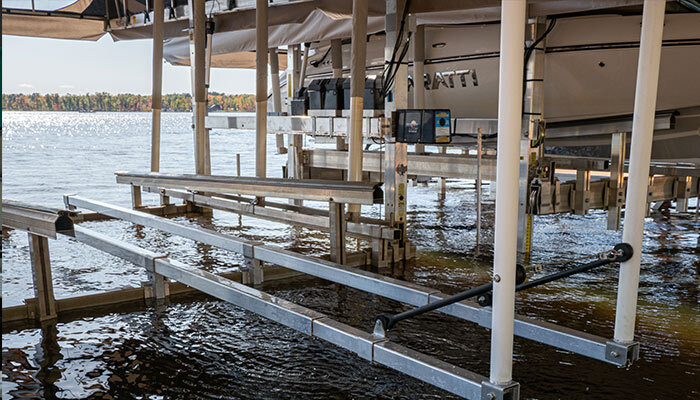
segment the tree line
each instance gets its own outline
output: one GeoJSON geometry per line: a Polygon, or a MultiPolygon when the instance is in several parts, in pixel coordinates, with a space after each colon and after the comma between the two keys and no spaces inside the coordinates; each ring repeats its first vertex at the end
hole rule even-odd
{"type": "MultiPolygon", "coordinates": [[[[130,111],[151,111],[151,96],[128,94],[119,94],[99,93],[79,95],[68,94],[64,95],[36,93],[32,94],[2,94],[2,110],[9,111],[113,111],[117,112],[130,111]]],[[[209,110],[250,112],[255,110],[255,103],[254,96],[249,94],[229,95],[214,92],[208,95],[209,110]]],[[[162,97],[162,111],[192,111],[192,98],[190,94],[167,94],[162,97]]]]}

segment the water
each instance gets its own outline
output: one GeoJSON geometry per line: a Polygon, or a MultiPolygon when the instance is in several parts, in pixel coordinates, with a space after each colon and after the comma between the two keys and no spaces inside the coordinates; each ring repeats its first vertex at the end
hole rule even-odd
{"type": "MultiPolygon", "coordinates": [[[[219,301],[200,296],[193,296],[160,312],[142,307],[76,318],[47,328],[18,330],[3,326],[3,398],[309,398],[318,399],[381,398],[452,398],[450,394],[386,368],[370,364],[345,351],[219,301]]],[[[637,338],[642,344],[640,362],[625,370],[522,339],[515,339],[514,378],[520,382],[523,398],[607,399],[611,398],[700,399],[700,263],[698,255],[698,223],[682,216],[647,220],[638,310],[637,338]]],[[[3,117],[3,197],[61,208],[64,192],[129,206],[128,187],[114,184],[114,170],[145,171],[149,166],[149,113],[36,113],[4,112],[3,117]]],[[[405,279],[452,293],[487,282],[493,249],[486,244],[478,256],[474,250],[475,227],[474,191],[466,181],[449,181],[446,201],[438,203],[434,187],[409,187],[409,233],[419,252],[405,279]]],[[[615,305],[617,268],[607,267],[518,294],[516,312],[611,338],[615,305]]],[[[470,323],[432,312],[400,325],[390,334],[397,343],[488,376],[489,331],[470,323]]],[[[64,238],[50,242],[55,293],[58,298],[140,285],[146,276],[139,268],[64,238]]],[[[376,314],[407,309],[398,303],[319,280],[303,280],[264,287],[268,292],[326,314],[339,321],[369,331],[376,314]]],[[[580,256],[610,248],[620,240],[619,233],[605,231],[605,213],[594,212],[587,216],[566,215],[535,217],[533,262],[580,256]]],[[[234,271],[242,260],[235,255],[158,231],[118,221],[87,223],[88,227],[143,247],[170,253],[171,257],[216,272],[234,271]]],[[[181,223],[205,225],[220,231],[317,254],[329,251],[327,234],[244,217],[240,226],[237,216],[215,211],[212,220],[176,218],[181,223]]],[[[32,292],[26,233],[12,232],[2,240],[2,306],[21,304],[32,292]]],[[[189,114],[165,113],[163,119],[161,170],[165,172],[193,172],[191,118],[189,114]]],[[[212,173],[235,175],[235,153],[241,153],[243,175],[253,175],[254,133],[215,130],[211,132],[212,173]]],[[[274,140],[269,137],[268,168],[270,176],[280,176],[285,155],[274,155],[274,140]]],[[[493,199],[484,205],[487,228],[483,240],[492,241],[493,199]]],[[[156,197],[145,195],[145,201],[155,203],[156,197]]],[[[378,215],[378,206],[366,211],[378,215]]]]}

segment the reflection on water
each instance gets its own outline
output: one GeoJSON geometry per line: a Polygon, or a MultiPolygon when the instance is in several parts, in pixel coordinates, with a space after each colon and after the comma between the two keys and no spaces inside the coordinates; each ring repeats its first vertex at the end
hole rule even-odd
{"type": "MultiPolygon", "coordinates": [[[[161,309],[134,308],[28,330],[3,329],[3,398],[448,398],[447,393],[383,367],[370,364],[345,351],[224,303],[200,296],[161,309]]],[[[691,399],[700,398],[700,263],[698,255],[698,222],[674,215],[647,220],[639,298],[637,336],[642,344],[640,362],[625,370],[522,339],[516,339],[514,373],[526,398],[668,398],[691,399]]],[[[128,206],[128,190],[114,183],[113,170],[145,170],[148,165],[148,114],[3,113],[3,197],[61,207],[61,194],[69,192],[128,206]]],[[[405,279],[451,293],[488,281],[492,252],[493,200],[484,205],[485,229],[479,254],[474,247],[475,229],[474,193],[470,184],[450,181],[446,201],[437,202],[434,188],[410,187],[409,234],[420,250],[414,266],[408,270],[405,279]]],[[[617,267],[609,266],[517,294],[517,312],[606,337],[611,337],[616,293],[617,267]]],[[[390,336],[400,344],[488,376],[489,331],[469,323],[434,312],[398,325],[390,336]]],[[[50,243],[55,292],[60,297],[140,285],[146,274],[129,264],[63,238],[50,243]]],[[[266,287],[266,291],[369,332],[376,314],[405,310],[402,304],[324,281],[308,280],[266,287]]],[[[605,213],[594,212],[587,216],[568,215],[535,217],[533,263],[584,255],[610,248],[621,239],[619,233],[605,231],[605,213]]],[[[117,221],[86,223],[87,227],[143,247],[167,252],[174,258],[219,273],[238,268],[240,256],[165,233],[117,221]]],[[[223,232],[318,254],[328,251],[327,234],[253,219],[215,212],[212,220],[177,218],[180,223],[203,225],[223,232]]],[[[32,295],[26,235],[14,231],[2,241],[3,306],[18,304],[32,295]]],[[[191,137],[188,114],[163,115],[163,172],[191,172],[191,137]]],[[[242,154],[244,174],[252,174],[253,134],[212,131],[212,165],[215,173],[230,174],[235,170],[235,152],[242,154]]],[[[277,177],[284,156],[270,156],[268,170],[277,177]]],[[[366,211],[378,216],[378,206],[366,211]]]]}

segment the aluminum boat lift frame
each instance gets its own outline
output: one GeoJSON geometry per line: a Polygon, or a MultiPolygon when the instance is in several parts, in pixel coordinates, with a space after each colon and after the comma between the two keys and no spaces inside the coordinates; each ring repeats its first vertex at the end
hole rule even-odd
{"type": "MultiPolygon", "coordinates": [[[[440,311],[491,327],[491,358],[489,378],[435,360],[372,335],[330,320],[325,316],[170,259],[166,255],[150,252],[77,226],[71,231],[75,238],[140,265],[151,273],[156,298],[166,296],[165,278],[174,279],[308,334],[320,337],[355,352],[366,359],[381,363],[454,393],[470,398],[493,399],[518,399],[520,386],[512,378],[513,336],[519,335],[623,367],[638,358],[639,345],[634,340],[634,331],[644,218],[646,210],[651,148],[665,2],[645,0],[644,5],[631,143],[626,218],[622,239],[633,247],[634,257],[621,264],[614,337],[610,340],[517,316],[513,312],[517,242],[520,141],[522,122],[522,78],[526,21],[526,0],[514,0],[501,3],[501,46],[500,51],[497,183],[493,304],[491,308],[480,308],[465,302],[452,304],[440,311]]],[[[298,270],[412,304],[423,305],[446,296],[436,291],[268,246],[262,246],[199,229],[178,227],[167,221],[138,212],[70,196],[66,200],[69,206],[98,208],[100,213],[149,224],[206,242],[250,255],[250,259],[298,270]]],[[[209,175],[208,129],[205,124],[206,74],[207,69],[205,0],[190,0],[190,17],[195,118],[194,125],[196,171],[198,175],[209,175]]],[[[267,0],[256,0],[257,71],[256,156],[256,176],[265,179],[265,145],[267,133],[266,91],[267,71],[267,0]]],[[[385,201],[390,227],[405,230],[406,145],[388,140],[385,161],[385,201]]],[[[350,177],[362,172],[362,102],[353,101],[350,114],[350,177]]],[[[391,61],[392,43],[404,41],[398,30],[406,0],[386,0],[386,60],[391,61]]],[[[396,85],[387,104],[386,113],[407,106],[407,65],[396,66],[396,85]]],[[[353,17],[367,19],[367,0],[353,0],[353,17]]],[[[154,112],[152,171],[157,171],[157,137],[158,113],[154,112]]],[[[36,270],[49,271],[48,252],[41,250],[42,260],[31,257],[36,270]]],[[[360,44],[353,43],[353,65],[364,65],[360,44]]],[[[364,37],[363,23],[354,23],[352,37],[364,37]]],[[[300,147],[295,138],[289,160],[299,159],[300,147]]],[[[162,53],[162,41],[154,41],[154,62],[162,53]]],[[[262,279],[262,265],[253,267],[254,283],[262,279]]],[[[163,19],[153,22],[154,34],[162,27],[163,19]]],[[[352,68],[353,76],[357,76],[358,68],[352,68]]],[[[50,296],[43,296],[44,301],[51,302],[50,296]]],[[[264,194],[256,192],[262,202],[264,194]]]]}

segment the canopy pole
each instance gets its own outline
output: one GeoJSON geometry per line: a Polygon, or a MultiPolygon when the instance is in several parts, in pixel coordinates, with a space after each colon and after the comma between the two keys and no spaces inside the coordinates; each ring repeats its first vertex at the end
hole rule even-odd
{"type": "MultiPolygon", "coordinates": [[[[273,112],[278,115],[282,115],[281,94],[279,74],[279,60],[277,50],[277,48],[269,48],[269,59],[271,79],[272,88],[273,112]]],[[[279,154],[284,154],[288,151],[284,146],[284,134],[276,134],[276,147],[279,154]]]]}
{"type": "Polygon", "coordinates": [[[151,172],[159,172],[160,152],[161,116],[162,104],[162,79],[163,57],[163,36],[164,14],[164,0],[154,0],[153,13],[154,11],[153,32],[153,66],[152,71],[153,75],[152,80],[152,114],[151,161],[151,172]]]}
{"type": "Polygon", "coordinates": [[[494,274],[493,305],[491,339],[490,378],[491,384],[502,385],[508,384],[512,379],[512,366],[516,269],[520,140],[522,121],[522,98],[524,55],[524,39],[526,16],[526,0],[511,0],[502,2],[500,33],[499,97],[497,163],[497,195],[495,217],[494,274]]]}
{"type": "Polygon", "coordinates": [[[192,64],[193,68],[193,85],[194,97],[193,101],[194,123],[195,165],[196,174],[208,174],[207,168],[209,155],[207,151],[208,147],[208,140],[204,123],[207,105],[207,93],[205,84],[206,72],[206,53],[205,49],[206,41],[206,25],[205,4],[205,0],[190,0],[191,14],[192,16],[190,21],[192,30],[191,35],[194,49],[190,52],[194,59],[192,64]]]}
{"type": "MultiPolygon", "coordinates": [[[[362,134],[364,90],[366,55],[367,19],[368,11],[368,0],[353,0],[353,7],[352,24],[351,76],[350,111],[349,132],[348,181],[362,181],[362,166],[363,138],[362,134]]],[[[357,219],[361,211],[361,206],[353,204],[347,208],[352,219],[357,219]]]]}
{"type": "MultiPolygon", "coordinates": [[[[413,48],[413,77],[414,85],[413,89],[414,101],[414,109],[424,109],[424,103],[425,90],[424,81],[424,71],[425,49],[425,27],[422,25],[417,25],[415,29],[413,48]]],[[[415,144],[415,153],[425,153],[425,144],[415,144]]]]}
{"type": "Polygon", "coordinates": [[[307,69],[309,53],[309,46],[306,45],[308,44],[303,44],[304,49],[303,52],[303,62],[301,66],[301,68],[299,84],[300,87],[303,87],[305,82],[307,69]]]}
{"type": "Polygon", "coordinates": [[[268,0],[256,0],[256,177],[262,178],[266,177],[266,151],[267,121],[267,74],[268,40],[268,0]]]}
{"type": "Polygon", "coordinates": [[[665,8],[665,2],[654,0],[644,0],[637,78],[630,152],[630,160],[623,234],[623,242],[629,243],[633,248],[633,254],[630,260],[621,263],[620,269],[614,335],[614,341],[622,343],[628,343],[634,341],[634,336],[644,223],[646,212],[647,192],[654,125],[665,8]]]}
{"type": "MultiPolygon", "coordinates": [[[[343,74],[342,69],[343,69],[342,48],[342,39],[332,39],[331,42],[331,59],[333,75],[333,78],[342,78],[343,74]]],[[[346,143],[344,137],[336,137],[335,140],[336,146],[336,150],[342,151],[346,151],[346,143]]]]}

